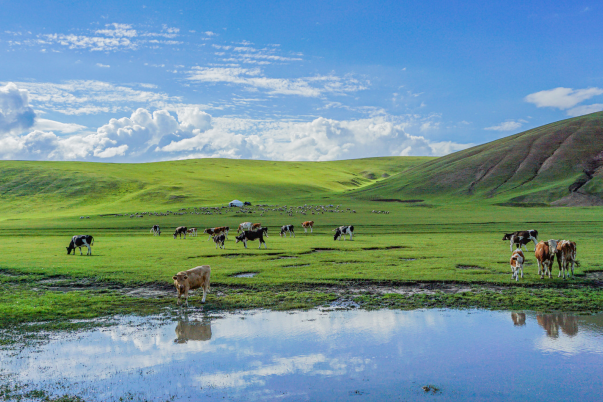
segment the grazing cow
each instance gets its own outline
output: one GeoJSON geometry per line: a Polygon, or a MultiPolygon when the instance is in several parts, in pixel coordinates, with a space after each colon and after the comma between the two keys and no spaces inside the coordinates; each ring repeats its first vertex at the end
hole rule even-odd
{"type": "Polygon", "coordinates": [[[161,231],[159,226],[157,225],[155,225],[151,228],[150,233],[153,233],[155,235],[160,235],[161,231]]]}
{"type": "Polygon", "coordinates": [[[536,249],[536,245],[538,241],[538,230],[529,230],[525,231],[518,231],[504,235],[502,240],[510,240],[510,250],[513,251],[514,244],[518,249],[523,245],[526,251],[528,251],[526,245],[531,241],[533,241],[536,249]]]}
{"type": "Polygon", "coordinates": [[[292,225],[285,225],[281,227],[280,235],[281,237],[285,236],[285,238],[288,232],[290,236],[291,237],[295,237],[294,228],[294,226],[292,225]]]}
{"type": "Polygon", "coordinates": [[[521,271],[521,276],[523,279],[523,264],[525,260],[524,254],[520,248],[514,251],[510,260],[510,263],[512,271],[512,279],[518,281],[519,275],[519,271],[521,271]]]}
{"type": "Polygon", "coordinates": [[[181,239],[183,234],[184,235],[184,239],[186,239],[187,229],[187,227],[183,226],[177,228],[176,229],[173,235],[175,240],[179,234],[181,239]]]}
{"type": "Polygon", "coordinates": [[[86,246],[88,249],[87,255],[92,255],[91,247],[94,243],[93,236],[87,235],[74,235],[67,249],[68,256],[71,252],[72,249],[75,256],[75,248],[79,248],[81,256],[82,254],[81,246],[86,246]]]}
{"type": "Polygon", "coordinates": [[[196,237],[197,235],[197,228],[189,228],[191,229],[187,229],[187,234],[189,234],[193,237],[196,237]]]}
{"type": "Polygon", "coordinates": [[[269,237],[268,234],[268,228],[266,227],[260,227],[253,231],[258,232],[262,232],[265,237],[269,237]]]}
{"type": "Polygon", "coordinates": [[[178,293],[178,304],[181,305],[181,297],[184,296],[186,306],[188,306],[188,292],[195,289],[202,288],[203,292],[202,303],[205,303],[206,299],[206,293],[209,292],[210,284],[210,278],[211,270],[209,265],[203,265],[184,271],[179,272],[173,276],[174,284],[178,293]]]}
{"type": "Polygon", "coordinates": [[[571,263],[571,276],[574,277],[574,267],[576,260],[576,243],[572,241],[562,240],[557,244],[557,249],[556,253],[559,269],[559,273],[558,277],[561,277],[563,271],[563,279],[566,279],[566,271],[568,279],[570,277],[569,270],[569,263],[571,263]]]}
{"type": "Polygon", "coordinates": [[[302,227],[304,228],[304,232],[307,233],[307,229],[310,228],[312,234],[313,230],[314,221],[304,221],[306,222],[302,222],[302,227]]]}
{"type": "Polygon", "coordinates": [[[341,240],[342,236],[344,241],[345,241],[345,236],[347,233],[350,237],[350,240],[352,240],[354,230],[354,226],[341,226],[337,228],[332,231],[335,231],[334,240],[341,240]]]}
{"type": "Polygon", "coordinates": [[[548,242],[540,241],[536,246],[535,255],[537,260],[538,266],[538,274],[541,275],[542,280],[548,271],[549,278],[551,278],[551,272],[552,266],[556,252],[557,246],[557,240],[549,240],[548,242]]]}
{"type": "Polygon", "coordinates": [[[241,240],[244,244],[245,248],[247,248],[247,241],[252,241],[258,239],[259,241],[259,246],[260,250],[263,243],[266,249],[268,249],[263,237],[264,233],[263,229],[259,231],[245,231],[236,237],[236,243],[240,242],[241,240]]]}
{"type": "Polygon", "coordinates": [[[217,235],[213,237],[214,242],[216,245],[216,250],[220,245],[220,248],[225,249],[225,244],[224,246],[225,240],[225,235],[223,234],[219,235],[217,235]]]}
{"type": "Polygon", "coordinates": [[[250,231],[252,228],[252,223],[250,222],[245,222],[240,224],[237,230],[237,234],[238,233],[245,231],[250,231]]]}
{"type": "Polygon", "coordinates": [[[251,227],[251,230],[256,231],[254,230],[259,230],[261,227],[261,223],[253,223],[251,227]]]}
{"type": "Polygon", "coordinates": [[[229,227],[216,227],[214,228],[208,228],[204,230],[204,234],[209,234],[208,242],[212,237],[214,237],[221,234],[225,234],[226,238],[227,238],[229,227]]]}

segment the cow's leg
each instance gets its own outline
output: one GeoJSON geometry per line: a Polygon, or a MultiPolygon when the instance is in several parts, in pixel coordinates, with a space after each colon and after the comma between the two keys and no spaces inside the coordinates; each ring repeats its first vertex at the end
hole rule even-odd
{"type": "Polygon", "coordinates": [[[311,229],[311,233],[313,233],[313,227],[309,228],[311,229]]]}
{"type": "Polygon", "coordinates": [[[534,252],[536,249],[537,243],[537,239],[532,238],[532,240],[534,244],[534,252]]]}
{"type": "Polygon", "coordinates": [[[203,287],[203,295],[201,303],[205,303],[206,301],[206,295],[207,289],[205,285],[203,287]]]}
{"type": "Polygon", "coordinates": [[[84,255],[82,253],[81,247],[79,247],[80,253],[80,255],[84,255]]]}
{"type": "MultiPolygon", "coordinates": [[[[572,259],[571,264],[571,275],[573,279],[574,277],[574,259],[572,259]]],[[[569,271],[568,273],[568,278],[569,276],[569,271]]]]}
{"type": "Polygon", "coordinates": [[[248,241],[244,240],[244,247],[247,248],[247,242],[248,241]]]}
{"type": "Polygon", "coordinates": [[[543,265],[540,260],[537,261],[538,269],[538,276],[539,274],[542,280],[544,278],[542,270],[543,266],[541,269],[541,264],[543,265]]]}
{"type": "Polygon", "coordinates": [[[515,244],[513,235],[510,240],[510,251],[513,252],[513,245],[515,244]]]}
{"type": "Polygon", "coordinates": [[[88,251],[87,255],[92,255],[91,248],[90,244],[89,246],[88,244],[88,251]]]}

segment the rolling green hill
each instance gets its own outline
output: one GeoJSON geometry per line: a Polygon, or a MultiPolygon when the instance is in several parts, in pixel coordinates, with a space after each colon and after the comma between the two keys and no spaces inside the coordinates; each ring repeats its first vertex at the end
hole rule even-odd
{"type": "Polygon", "coordinates": [[[205,205],[222,205],[233,199],[247,200],[254,203],[263,202],[281,203],[297,199],[319,199],[343,193],[344,191],[363,187],[431,159],[427,157],[386,157],[361,159],[352,161],[315,162],[282,162],[222,159],[202,159],[142,164],[116,164],[73,162],[46,162],[0,161],[0,218],[11,218],[18,214],[36,217],[48,214],[59,215],[96,214],[205,205]]]}
{"type": "Polygon", "coordinates": [[[387,180],[360,190],[357,194],[367,199],[384,198],[445,198],[449,200],[461,198],[466,200],[485,199],[492,203],[501,203],[507,205],[526,205],[550,204],[560,206],[576,206],[603,205],[603,116],[603,111],[588,115],[556,122],[426,162],[387,180]]]}

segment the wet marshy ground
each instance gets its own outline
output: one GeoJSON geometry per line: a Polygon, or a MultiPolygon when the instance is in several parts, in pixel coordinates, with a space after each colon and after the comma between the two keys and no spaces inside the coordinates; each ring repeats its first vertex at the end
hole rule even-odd
{"type": "Polygon", "coordinates": [[[457,401],[480,400],[599,400],[602,390],[603,364],[603,314],[582,316],[563,313],[548,314],[475,310],[453,310],[377,311],[322,309],[295,312],[251,311],[242,313],[208,314],[193,307],[175,319],[162,316],[119,318],[115,325],[71,334],[48,333],[46,341],[26,346],[6,346],[0,351],[1,377],[5,387],[21,386],[20,394],[33,390],[44,390],[49,396],[76,395],[88,401],[133,400],[199,400],[204,398],[234,400],[411,400],[425,397],[457,401]]]}

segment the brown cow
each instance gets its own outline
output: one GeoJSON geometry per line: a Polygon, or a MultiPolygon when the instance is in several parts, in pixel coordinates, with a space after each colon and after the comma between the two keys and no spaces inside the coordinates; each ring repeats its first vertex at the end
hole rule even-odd
{"type": "Polygon", "coordinates": [[[537,260],[538,266],[538,274],[541,275],[542,280],[548,271],[549,278],[551,278],[551,272],[552,266],[556,252],[557,246],[557,240],[550,240],[547,242],[541,241],[536,245],[535,255],[537,260]]]}
{"type": "Polygon", "coordinates": [[[212,237],[224,234],[227,236],[229,228],[227,227],[217,227],[213,228],[208,228],[204,230],[204,234],[209,234],[208,242],[212,237]]]}
{"type": "Polygon", "coordinates": [[[571,263],[571,276],[574,277],[574,267],[576,260],[576,243],[572,241],[562,240],[557,244],[556,255],[559,268],[559,273],[558,277],[561,277],[563,271],[563,279],[566,279],[566,271],[568,279],[570,277],[569,270],[569,263],[571,263]]]}
{"type": "Polygon", "coordinates": [[[188,305],[188,292],[195,289],[202,288],[203,292],[202,303],[205,303],[206,298],[206,294],[209,290],[210,286],[210,278],[211,270],[209,265],[203,265],[184,271],[179,272],[173,276],[174,284],[178,293],[178,304],[181,305],[181,297],[184,296],[187,307],[188,305]]]}
{"type": "Polygon", "coordinates": [[[251,226],[251,230],[253,231],[257,230],[261,228],[261,223],[253,223],[251,226]]]}
{"type": "Polygon", "coordinates": [[[306,221],[302,223],[302,227],[304,228],[304,232],[307,233],[307,228],[310,228],[312,234],[313,230],[314,221],[306,221]]]}
{"type": "Polygon", "coordinates": [[[521,249],[518,249],[514,251],[510,260],[510,263],[512,271],[512,279],[518,280],[519,275],[519,271],[521,271],[521,276],[523,279],[523,264],[525,260],[524,255],[521,249]]]}

